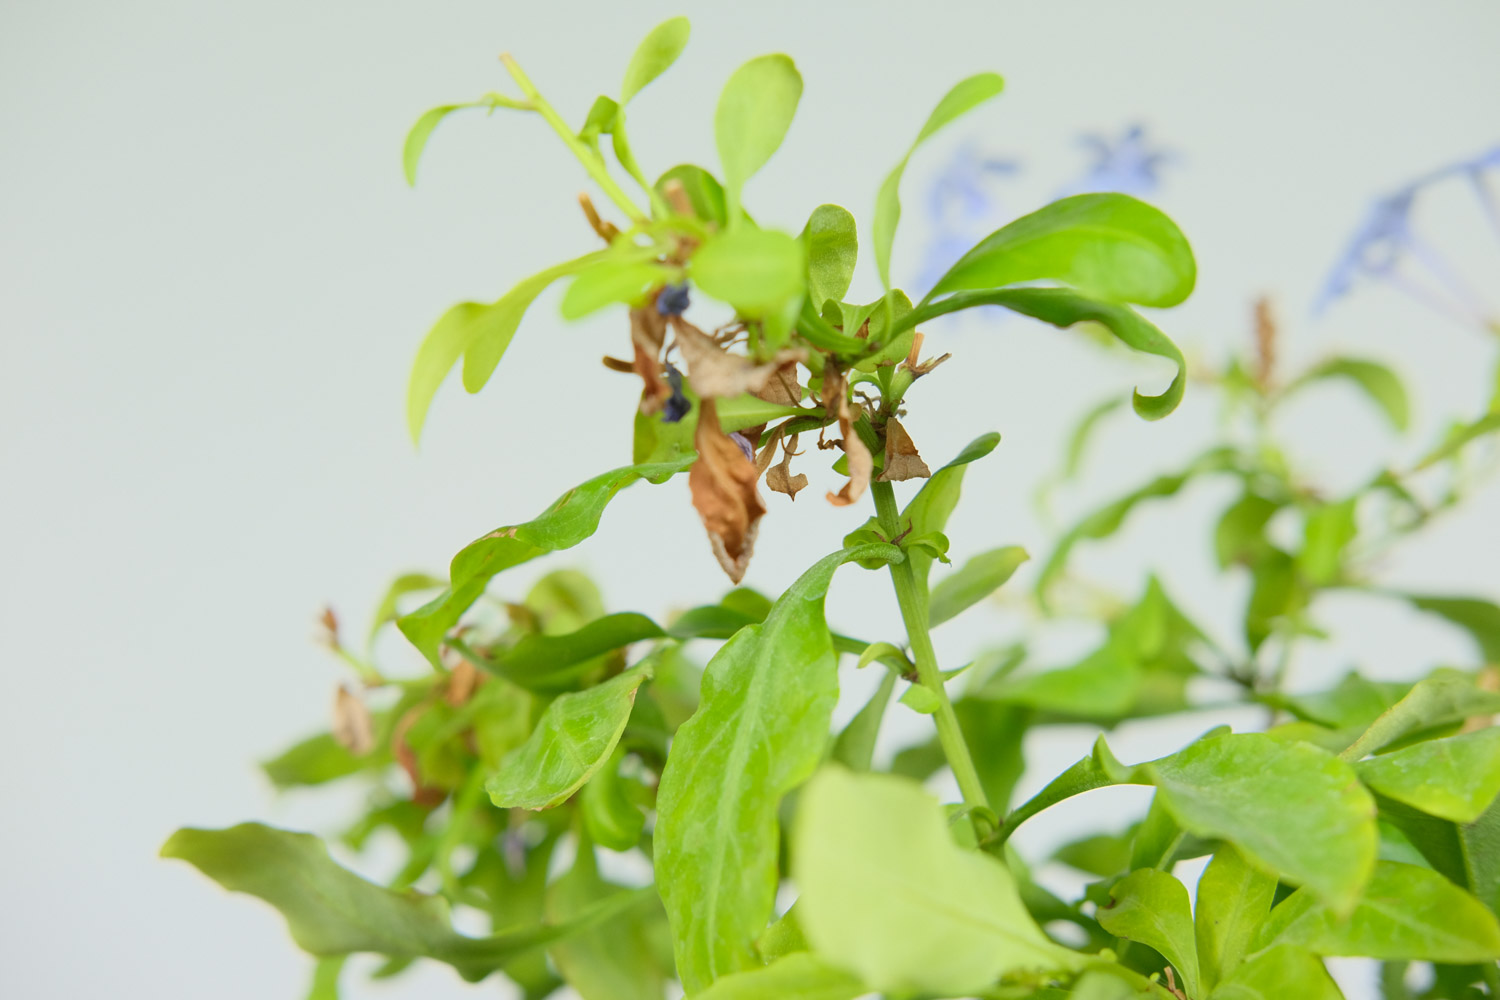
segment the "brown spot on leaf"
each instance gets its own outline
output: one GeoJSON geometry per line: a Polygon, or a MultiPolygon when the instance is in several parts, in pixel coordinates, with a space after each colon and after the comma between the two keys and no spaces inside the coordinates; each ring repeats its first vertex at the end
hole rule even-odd
{"type": "Polygon", "coordinates": [[[693,502],[707,531],[716,558],[734,583],[740,583],[751,557],[758,523],[766,511],[756,485],[759,474],[756,465],[720,427],[713,398],[704,398],[701,403],[700,417],[695,434],[695,447],[699,455],[689,471],[689,486],[693,502]]]}
{"type": "Polygon", "coordinates": [[[884,468],[878,480],[889,482],[931,477],[931,471],[919,454],[911,438],[899,422],[893,418],[887,421],[884,468]]]}

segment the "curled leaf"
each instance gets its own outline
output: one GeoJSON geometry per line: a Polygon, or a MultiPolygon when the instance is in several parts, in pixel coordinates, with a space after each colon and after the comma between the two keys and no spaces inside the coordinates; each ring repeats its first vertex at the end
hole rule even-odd
{"type": "Polygon", "coordinates": [[[760,389],[754,390],[753,394],[762,400],[775,404],[795,407],[800,406],[802,392],[797,377],[797,361],[787,360],[776,368],[760,389]]]}
{"type": "Polygon", "coordinates": [[[756,485],[758,474],[755,462],[746,456],[739,445],[721,430],[713,398],[703,398],[695,437],[695,447],[698,455],[689,472],[689,486],[693,502],[707,531],[714,554],[733,582],[740,583],[751,558],[758,522],[766,511],[756,485]]]}
{"type": "Polygon", "coordinates": [[[887,421],[884,470],[878,479],[884,482],[904,481],[915,478],[929,478],[932,472],[922,459],[909,435],[898,421],[893,418],[887,421]]]}
{"type": "Polygon", "coordinates": [[[337,742],[355,756],[362,756],[372,751],[374,747],[373,725],[370,711],[364,701],[344,685],[340,685],[336,693],[333,714],[332,731],[337,742]]]}
{"type": "Polygon", "coordinates": [[[850,479],[838,493],[829,492],[826,499],[835,506],[847,506],[856,502],[868,488],[873,470],[873,459],[868,449],[855,431],[848,399],[848,386],[843,374],[830,370],[825,375],[824,383],[825,401],[828,414],[837,416],[842,436],[840,444],[846,455],[850,479]]]}
{"type": "MultiPolygon", "coordinates": [[[[793,457],[801,453],[796,448],[798,435],[791,435],[789,439],[781,442],[783,457],[780,463],[767,469],[765,474],[767,487],[773,491],[785,494],[794,501],[798,492],[808,486],[808,477],[801,473],[793,475],[790,469],[790,462],[793,457]]],[[[774,448],[775,442],[767,448],[774,448]]]]}

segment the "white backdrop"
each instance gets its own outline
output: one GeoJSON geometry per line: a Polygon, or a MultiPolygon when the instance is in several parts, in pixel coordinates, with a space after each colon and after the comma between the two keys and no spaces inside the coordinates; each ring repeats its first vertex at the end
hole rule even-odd
{"type": "MultiPolygon", "coordinates": [[[[399,143],[421,110],[504,85],[496,53],[512,50],[563,113],[579,121],[594,93],[614,88],[637,38],[672,12],[694,16],[694,38],[681,62],[632,108],[633,145],[650,172],[687,158],[712,164],[710,121],[721,80],[745,57],[781,49],[797,58],[807,89],[787,145],[747,192],[757,217],[795,231],[819,201],[846,203],[866,226],[876,185],[949,83],[981,68],[1004,72],[1010,91],[922,153],[907,175],[907,220],[894,262],[898,280],[919,268],[922,185],[964,137],[1027,163],[1008,193],[1017,212],[1040,203],[1083,164],[1075,136],[1140,120],[1183,155],[1159,199],[1195,241],[1202,271],[1198,294],[1163,323],[1192,354],[1217,359],[1247,334],[1249,301],[1263,291],[1279,297],[1294,358],[1347,349],[1389,358],[1412,375],[1418,419],[1407,457],[1451,415],[1478,411],[1496,346],[1382,289],[1360,293],[1314,324],[1307,305],[1372,194],[1498,141],[1500,7],[1489,3],[887,2],[634,3],[127,2],[12,0],[0,7],[0,655],[0,769],[5,805],[0,837],[0,994],[12,997],[298,997],[308,968],[271,912],[154,855],[174,826],[256,819],[312,828],[334,821],[342,804],[272,795],[253,762],[321,724],[339,668],[309,640],[316,611],[331,601],[357,631],[389,576],[434,567],[483,530],[532,516],[568,485],[626,459],[635,387],[596,362],[624,343],[617,316],[566,328],[544,296],[483,396],[444,387],[419,453],[406,440],[401,403],[410,359],[426,326],[454,300],[498,296],[514,279],[592,246],[571,198],[584,179],[539,122],[507,116],[453,118],[435,134],[415,193],[401,180],[399,143]]],[[[1162,367],[1107,358],[1072,336],[979,322],[954,327],[940,346],[959,357],[914,394],[910,430],[929,459],[940,461],[981,430],[1000,429],[1005,443],[969,476],[970,496],[951,527],[958,556],[1011,541],[1046,552],[1029,491],[1055,461],[1068,421],[1105,394],[1165,384],[1162,367]]],[[[514,573],[516,589],[554,565],[583,565],[601,579],[612,608],[660,612],[724,589],[681,484],[627,491],[586,547],[514,573]]],[[[1223,632],[1244,583],[1216,579],[1202,558],[1212,486],[1178,508],[1143,515],[1119,542],[1083,553],[1082,566],[1125,585],[1154,566],[1183,604],[1223,632]]],[[[1467,650],[1451,633],[1387,607],[1348,602],[1319,609],[1341,636],[1298,664],[1298,685],[1355,661],[1384,676],[1410,675],[1467,650]]],[[[1497,491],[1392,560],[1391,577],[1415,586],[1499,596],[1497,491]]],[[[836,478],[814,470],[814,486],[793,509],[774,496],[748,582],[775,591],[864,516],[815,499],[836,478]]],[[[1083,493],[1121,488],[1174,460],[1210,432],[1214,406],[1192,398],[1166,423],[1118,422],[1103,437],[1083,493]]],[[[1288,418],[1304,459],[1346,485],[1385,460],[1383,429],[1371,411],[1331,390],[1288,418]]],[[[877,633],[892,611],[880,579],[846,571],[829,604],[840,626],[877,633]]],[[[1015,634],[1017,620],[996,608],[946,630],[941,651],[957,662],[981,641],[1015,634]]],[[[1433,225],[1467,261],[1496,248],[1469,211],[1439,203],[1433,225]]],[[[431,968],[392,988],[351,980],[348,996],[465,996],[447,969],[431,968]]],[[[1166,749],[1219,719],[1198,717],[1173,732],[1121,734],[1122,757],[1166,749]]],[[[1049,764],[1066,763],[1089,739],[1081,730],[1037,743],[1049,764]]],[[[863,261],[856,291],[874,296],[873,270],[863,261]]],[[[1051,822],[1097,821],[1098,804],[1051,822]]]]}

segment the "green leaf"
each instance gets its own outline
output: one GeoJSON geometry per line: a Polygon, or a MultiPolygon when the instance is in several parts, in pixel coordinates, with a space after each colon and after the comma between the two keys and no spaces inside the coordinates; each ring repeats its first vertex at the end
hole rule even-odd
{"type": "Polygon", "coordinates": [[[1359,762],[1355,767],[1360,779],[1374,791],[1432,815],[1459,823],[1472,823],[1480,817],[1500,792],[1500,729],[1488,728],[1444,739],[1432,740],[1359,762]]]}
{"type": "Polygon", "coordinates": [[[1246,492],[1222,514],[1215,528],[1215,555],[1221,569],[1240,562],[1251,562],[1269,547],[1265,537],[1265,528],[1270,519],[1282,508],[1283,504],[1252,492],[1246,492]]]}
{"type": "Polygon", "coordinates": [[[1409,735],[1476,716],[1500,713],[1500,694],[1480,689],[1475,685],[1473,676],[1457,671],[1439,671],[1417,684],[1398,702],[1379,716],[1341,755],[1345,760],[1356,761],[1409,735]]]}
{"type": "Polygon", "coordinates": [[[605,252],[601,251],[557,265],[521,281],[504,296],[492,304],[465,302],[450,308],[430,330],[419,349],[409,380],[407,399],[408,427],[414,443],[418,441],[431,403],[438,389],[460,357],[464,358],[464,386],[469,393],[478,392],[488,380],[514,335],[526,311],[541,292],[560,277],[577,272],[604,258],[605,252]]]}
{"type": "Polygon", "coordinates": [[[930,625],[934,627],[955,617],[963,611],[986,598],[1005,583],[1030,556],[1021,546],[1007,546],[988,551],[972,558],[959,569],[941,579],[932,590],[929,611],[930,625]]]}
{"type": "Polygon", "coordinates": [[[652,290],[675,279],[677,275],[676,270],[651,261],[642,261],[629,256],[600,260],[581,272],[568,287],[561,304],[561,312],[565,319],[576,320],[607,306],[619,303],[638,306],[652,290]]]}
{"type": "Polygon", "coordinates": [[[1081,194],[1056,201],[995,231],[961,257],[937,283],[923,302],[951,292],[996,288],[1039,280],[1056,280],[1071,286],[1088,296],[1109,301],[1165,308],[1182,303],[1192,291],[1196,278],[1196,264],[1188,242],[1174,222],[1158,209],[1127,195],[1115,193],[1081,194]]]}
{"type": "Polygon", "coordinates": [[[1374,803],[1347,763],[1308,743],[1283,743],[1261,733],[1210,735],[1169,756],[1132,767],[1119,764],[1101,738],[1090,756],[1082,759],[1004,820],[1007,836],[1027,818],[1067,798],[1096,788],[1123,783],[1156,785],[1159,802],[1182,829],[1200,838],[1229,840],[1253,865],[1305,886],[1339,912],[1349,912],[1374,863],[1378,841],[1374,803]],[[1285,809],[1286,802],[1297,802],[1297,809],[1285,809]]]}
{"type": "Polygon", "coordinates": [[[1006,679],[1005,683],[986,690],[985,697],[991,700],[1025,706],[1075,719],[1108,722],[1122,717],[1137,700],[1143,681],[1141,672],[1116,644],[1107,644],[1072,666],[1006,679]]]}
{"type": "Polygon", "coordinates": [[[1374,862],[1377,843],[1374,803],[1346,763],[1309,744],[1281,743],[1262,734],[1239,734],[1204,738],[1174,755],[1141,766],[1164,796],[1166,806],[1184,829],[1199,837],[1228,839],[1253,863],[1309,890],[1339,912],[1349,912],[1374,862]]]}
{"type": "MultiPolygon", "coordinates": [[[[798,407],[768,402],[746,392],[736,396],[719,398],[716,403],[721,429],[728,433],[754,427],[790,416],[807,416],[811,411],[798,407]]],[[[822,415],[820,411],[814,415],[822,415]]]]}
{"type": "Polygon", "coordinates": [[[406,137],[403,148],[403,166],[407,184],[414,186],[420,159],[431,134],[446,117],[455,111],[473,108],[486,108],[492,111],[499,107],[526,110],[530,110],[530,104],[492,93],[484,96],[479,101],[435,107],[424,113],[413,126],[406,137]]]}
{"type": "Polygon", "coordinates": [[[1261,700],[1267,704],[1287,711],[1299,718],[1334,729],[1365,728],[1388,709],[1400,701],[1412,688],[1413,684],[1371,681],[1352,671],[1329,691],[1294,695],[1280,693],[1264,695],[1261,700]]]}
{"type": "Polygon", "coordinates": [[[1411,604],[1420,610],[1437,615],[1468,632],[1479,646],[1482,657],[1488,663],[1500,663],[1500,606],[1486,600],[1471,598],[1418,595],[1404,595],[1411,604]]]}
{"type": "Polygon", "coordinates": [[[1182,488],[1201,475],[1220,473],[1234,469],[1236,456],[1229,448],[1210,450],[1193,459],[1182,472],[1159,476],[1145,485],[1089,514],[1063,535],[1041,572],[1035,586],[1036,594],[1045,607],[1047,592],[1053,582],[1064,570],[1071,551],[1080,541],[1105,539],[1118,531],[1130,513],[1144,501],[1175,496],[1182,488]]]}
{"type": "Polygon", "coordinates": [[[719,181],[709,172],[698,166],[690,164],[681,164],[663,173],[654,186],[655,190],[664,196],[668,183],[675,181],[681,184],[697,218],[704,223],[724,227],[728,218],[725,193],[719,181]]]}
{"type": "MultiPolygon", "coordinates": [[[[902,510],[899,519],[902,529],[909,532],[908,537],[918,537],[942,532],[959,500],[966,465],[992,453],[1000,440],[999,433],[991,432],[974,439],[952,460],[934,472],[902,510]]],[[[908,554],[919,589],[925,592],[933,556],[924,551],[913,551],[908,554]]],[[[872,519],[867,526],[874,527],[876,522],[872,519]]]]}
{"type": "Polygon", "coordinates": [[[941,708],[941,699],[934,691],[920,684],[913,684],[901,695],[900,702],[919,714],[933,715],[941,708]]]}
{"type": "Polygon", "coordinates": [[[890,288],[890,257],[901,212],[899,186],[907,164],[918,147],[929,137],[971,109],[998,95],[1003,90],[1004,80],[997,74],[988,72],[973,75],[961,81],[948,91],[933,110],[907,153],[886,177],[878,192],[872,231],[877,268],[883,287],[890,288]]]}
{"type": "Polygon", "coordinates": [[[632,57],[625,74],[619,104],[626,105],[645,87],[664,72],[676,61],[688,42],[690,33],[689,18],[678,16],[669,19],[656,26],[639,45],[632,57]]]}
{"type": "Polygon", "coordinates": [[[447,583],[440,578],[424,573],[409,573],[400,575],[390,584],[377,607],[369,632],[368,642],[372,647],[380,629],[397,618],[397,604],[400,598],[411,593],[443,588],[447,583]]]}
{"type": "Polygon", "coordinates": [[[1241,966],[1209,995],[1209,1000],[1337,1000],[1344,1000],[1344,996],[1319,960],[1304,950],[1287,945],[1268,950],[1241,966]]]}
{"type": "Polygon", "coordinates": [[[837,657],[823,614],[823,600],[836,568],[853,559],[901,559],[896,547],[876,544],[832,554],[804,573],[776,603],[764,623],[740,628],[709,662],[703,678],[701,708],[677,731],[659,786],[654,840],[657,883],[673,927],[678,973],[688,993],[697,993],[719,977],[758,965],[752,946],[771,918],[778,878],[778,809],[782,796],[808,778],[824,753],[833,706],[837,697],[837,657]]]}
{"type": "Polygon", "coordinates": [[[1335,582],[1341,574],[1344,551],[1356,535],[1356,498],[1351,497],[1342,501],[1318,505],[1307,514],[1304,530],[1304,544],[1297,556],[1297,564],[1313,585],[1325,585],[1335,582]]]}
{"type": "Polygon", "coordinates": [[[278,789],[319,785],[351,775],[367,769],[387,766],[391,761],[389,754],[378,749],[369,756],[356,757],[329,733],[322,733],[295,744],[276,758],[262,763],[262,770],[278,789]]]}
{"type": "Polygon", "coordinates": [[[639,666],[585,691],[562,694],[550,703],[525,744],[505,758],[498,771],[488,778],[485,787],[493,805],[502,808],[548,809],[566,801],[606,763],[618,743],[630,715],[639,686],[651,676],[650,666],[639,666]]]}
{"type": "Polygon", "coordinates": [[[608,763],[584,786],[580,798],[580,807],[585,824],[591,838],[602,846],[621,853],[637,846],[644,828],[645,815],[626,795],[622,779],[618,772],[623,755],[622,748],[617,748],[608,763]]]}
{"type": "Polygon", "coordinates": [[[1097,918],[1104,929],[1117,936],[1145,944],[1159,952],[1178,973],[1185,993],[1190,996],[1200,996],[1199,964],[1188,892],[1181,882],[1165,872],[1152,868],[1146,868],[1132,873],[1111,888],[1112,905],[1098,909],[1097,918]]]}
{"type": "Polygon", "coordinates": [[[857,772],[869,772],[880,727],[898,678],[896,673],[890,670],[885,671],[875,693],[841,732],[835,742],[831,755],[832,759],[857,772]]]}
{"type": "Polygon", "coordinates": [[[1204,990],[1209,990],[1228,977],[1240,966],[1261,926],[1269,916],[1276,891],[1276,879],[1252,866],[1233,846],[1226,844],[1218,849],[1200,878],[1197,888],[1195,922],[1197,951],[1204,990]]]}
{"type": "Polygon", "coordinates": [[[316,963],[312,982],[305,1000],[340,1000],[339,979],[345,963],[344,955],[319,959],[316,963]]]}
{"type": "Polygon", "coordinates": [[[772,997],[782,1000],[854,1000],[869,992],[858,978],[832,965],[821,957],[804,951],[784,955],[768,966],[724,976],[703,992],[696,994],[697,1000],[765,1000],[772,997]]]}
{"type": "Polygon", "coordinates": [[[1492,412],[1477,420],[1456,429],[1448,435],[1443,444],[1427,454],[1413,467],[1413,471],[1421,471],[1455,455],[1474,440],[1500,429],[1500,412],[1492,412]]]}
{"type": "MultiPolygon", "coordinates": [[[[628,920],[619,918],[553,943],[547,950],[562,976],[583,1000],[662,1000],[666,973],[659,965],[650,940],[651,924],[662,922],[660,910],[654,907],[648,920],[642,914],[628,920]]],[[[546,889],[546,915],[553,922],[564,922],[628,891],[606,882],[599,875],[591,843],[582,838],[572,869],[546,889]]]]}
{"type": "Polygon", "coordinates": [[[957,293],[934,303],[922,305],[896,323],[896,331],[909,329],[944,314],[984,305],[997,305],[1061,328],[1085,322],[1100,323],[1122,343],[1134,350],[1170,360],[1178,370],[1167,389],[1155,396],[1134,392],[1132,405],[1138,415],[1149,420],[1161,419],[1171,413],[1181,401],[1186,385],[1186,363],[1178,347],[1155,326],[1127,306],[1097,301],[1065,288],[1035,288],[1027,287],[957,293]]]}
{"type": "Polygon", "coordinates": [[[1408,397],[1404,385],[1398,375],[1386,365],[1365,359],[1340,357],[1320,363],[1296,379],[1283,390],[1283,395],[1289,395],[1297,390],[1328,379],[1347,379],[1366,394],[1396,430],[1403,431],[1408,428],[1410,412],[1408,397]]]}
{"type": "Polygon", "coordinates": [[[805,249],[807,262],[807,286],[813,309],[821,311],[825,301],[840,302],[848,292],[856,264],[858,247],[855,218],[845,208],[825,203],[814,210],[800,236],[805,249]]]}
{"type": "Polygon", "coordinates": [[[537,518],[523,524],[498,528],[458,552],[450,566],[450,586],[437,598],[413,612],[398,619],[398,628],[434,665],[438,665],[438,653],[449,630],[483,592],[490,579],[502,571],[545,554],[575,546],[596,532],[604,508],[619,490],[639,480],[660,483],[687,469],[697,457],[692,453],[670,461],[622,467],[595,477],[565,493],[537,518]]]}
{"type": "Polygon", "coordinates": [[[773,54],[755,58],[742,65],[730,77],[721,93],[715,114],[715,140],[723,170],[727,217],[732,227],[737,222],[743,186],[770,158],[780,146],[794,116],[804,84],[792,60],[784,54],[773,54]]]}
{"type": "Polygon", "coordinates": [[[1326,956],[1355,956],[1389,960],[1411,959],[1450,963],[1485,962],[1500,958],[1500,922],[1478,899],[1428,868],[1390,862],[1379,862],[1350,916],[1343,920],[1305,890],[1298,890],[1276,907],[1256,942],[1260,949],[1289,943],[1326,956]]]}
{"type": "Polygon", "coordinates": [[[798,919],[815,953],[857,974],[870,990],[891,994],[962,995],[983,989],[1002,973],[1024,970],[1056,971],[1078,967],[1081,957],[1050,942],[1026,911],[1011,873],[995,857],[961,848],[952,840],[943,808],[916,783],[888,775],[856,775],[831,766],[822,770],[801,794],[793,840],[793,877],[799,888],[798,919]]]}
{"type": "Polygon", "coordinates": [[[804,266],[803,245],[795,239],[782,233],[751,228],[740,228],[711,239],[695,252],[691,261],[689,275],[703,292],[733,306],[744,315],[758,315],[772,310],[801,294],[804,286],[804,266]]]}
{"type": "Polygon", "coordinates": [[[627,893],[587,909],[564,923],[542,923],[482,938],[460,936],[452,928],[444,898],[381,888],[334,863],[321,840],[311,834],[288,832],[252,822],[221,830],[179,829],[160,850],[163,857],[185,860],[229,890],[255,895],[281,910],[293,938],[303,950],[320,957],[372,951],[395,959],[431,958],[454,966],[467,980],[476,981],[520,955],[598,923],[639,904],[649,890],[627,893]]]}

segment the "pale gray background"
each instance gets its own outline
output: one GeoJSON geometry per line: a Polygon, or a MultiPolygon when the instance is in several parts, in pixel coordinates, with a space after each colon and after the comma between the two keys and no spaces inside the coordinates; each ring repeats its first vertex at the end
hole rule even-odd
{"type": "MultiPolygon", "coordinates": [[[[938,96],[963,73],[1000,69],[1010,91],[913,161],[895,273],[913,275],[922,241],[920,187],[964,135],[1026,160],[1029,172],[1006,189],[1015,212],[1036,206],[1083,164],[1074,136],[1140,119],[1185,155],[1159,200],[1194,238],[1202,268],[1198,294],[1163,323],[1195,355],[1216,359],[1245,335],[1254,294],[1278,295],[1296,357],[1351,349],[1397,360],[1413,377],[1419,428],[1398,452],[1409,458],[1448,416],[1478,411],[1496,346],[1381,289],[1361,293],[1316,325],[1306,317],[1312,293],[1372,194],[1498,140],[1500,6],[1490,3],[835,3],[83,2],[8,0],[0,11],[0,508],[3,828],[0,838],[0,993],[12,997],[298,997],[308,968],[270,911],[153,855],[173,827],[254,818],[317,829],[346,804],[273,797],[252,763],[322,722],[339,666],[309,641],[316,610],[331,600],[357,633],[387,578],[404,568],[441,568],[458,546],[495,525],[528,518],[571,483],[626,459],[635,386],[596,363],[625,344],[617,316],[565,328],[544,296],[485,395],[441,392],[420,454],[406,440],[401,405],[409,363],[426,326],[453,300],[498,296],[515,278],[592,246],[571,199],[583,177],[537,120],[454,118],[436,134],[415,193],[401,181],[399,142],[422,109],[505,85],[495,54],[510,49],[571,120],[617,80],[639,35],[672,12],[694,15],[694,38],[682,61],[632,109],[633,144],[650,172],[687,158],[713,163],[709,123],[720,82],[745,57],[783,49],[799,60],[807,92],[786,146],[747,194],[759,219],[795,230],[818,201],[843,202],[867,225],[874,189],[938,96]]],[[[969,476],[970,495],[950,531],[958,555],[1010,541],[1047,551],[1029,493],[1054,462],[1068,418],[1106,394],[1165,384],[1162,366],[1104,356],[1070,335],[974,322],[942,335],[959,359],[913,394],[910,431],[937,462],[981,430],[1001,429],[1003,446],[969,476]]],[[[663,612],[724,588],[680,482],[623,494],[589,546],[514,573],[511,592],[555,564],[587,566],[616,608],[663,612]]],[[[1124,585],[1156,566],[1183,603],[1222,631],[1245,585],[1215,579],[1202,556],[1214,486],[1139,519],[1119,543],[1084,552],[1081,565],[1124,585]]],[[[1353,662],[1399,677],[1468,652],[1459,638],[1396,608],[1349,602],[1322,609],[1341,637],[1298,664],[1297,684],[1353,662]]],[[[1498,595],[1496,491],[1392,560],[1392,580],[1498,595]]],[[[1167,465],[1210,432],[1214,406],[1192,397],[1167,423],[1118,422],[1103,437],[1084,490],[1064,496],[1064,509],[1167,465]]],[[[793,508],[775,496],[748,582],[774,591],[863,516],[817,499],[836,478],[811,467],[815,485],[793,508]]],[[[1288,415],[1306,459],[1346,486],[1388,458],[1379,419],[1332,389],[1288,415]]],[[[882,580],[848,570],[829,603],[840,626],[877,633],[893,612],[882,580]]],[[[957,663],[983,641],[1017,633],[1019,618],[997,607],[949,628],[941,651],[957,663]]],[[[467,987],[436,966],[393,988],[351,984],[348,996],[463,996],[467,987]]],[[[1495,252],[1471,211],[1458,201],[1432,209],[1447,246],[1495,252]]],[[[1198,717],[1172,731],[1118,736],[1122,757],[1167,750],[1218,719],[1198,717]]],[[[1055,830],[1129,819],[1107,795],[1049,821],[1055,830]]],[[[1089,742],[1082,729],[1037,744],[1055,766],[1089,742]]],[[[874,294],[868,261],[856,290],[874,294]]]]}

